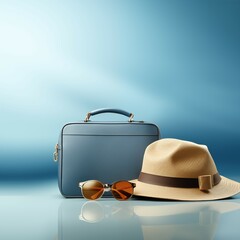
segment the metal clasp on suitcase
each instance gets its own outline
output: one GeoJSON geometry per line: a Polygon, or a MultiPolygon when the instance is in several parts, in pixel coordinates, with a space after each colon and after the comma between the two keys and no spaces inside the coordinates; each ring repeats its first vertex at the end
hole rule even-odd
{"type": "Polygon", "coordinates": [[[53,154],[53,159],[56,163],[58,160],[58,153],[59,147],[58,149],[58,144],[56,144],[55,147],[55,152],[53,154]]]}

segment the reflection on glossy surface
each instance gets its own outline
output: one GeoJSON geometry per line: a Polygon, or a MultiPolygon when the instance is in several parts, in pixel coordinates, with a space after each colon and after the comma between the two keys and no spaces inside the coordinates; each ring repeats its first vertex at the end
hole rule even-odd
{"type": "Polygon", "coordinates": [[[104,199],[101,201],[93,201],[89,202],[83,201],[63,201],[59,209],[59,239],[80,239],[78,238],[87,239],[142,239],[141,226],[140,228],[139,222],[133,210],[133,205],[130,203],[133,201],[125,202],[118,202],[115,200],[109,200],[105,201],[104,199]]]}
{"type": "Polygon", "coordinates": [[[102,221],[105,218],[113,218],[121,220],[128,218],[134,215],[132,209],[126,206],[125,207],[121,206],[121,204],[122,203],[110,205],[112,204],[105,204],[103,205],[99,203],[94,201],[95,202],[88,202],[84,203],[81,209],[81,212],[79,216],[79,219],[86,222],[90,223],[94,223],[102,221]]]}
{"type": "Polygon", "coordinates": [[[179,239],[200,239],[207,240],[212,239],[216,240],[227,239],[233,240],[240,239],[240,230],[239,226],[240,218],[240,194],[234,198],[222,201],[202,202],[155,201],[152,199],[133,199],[123,202],[119,202],[112,198],[102,198],[98,201],[87,201],[83,199],[64,199],[59,193],[56,182],[39,183],[12,185],[0,184],[0,239],[14,240],[18,239],[31,240],[76,240],[74,239],[89,240],[115,240],[122,239],[126,240],[179,239]]]}
{"type": "Polygon", "coordinates": [[[134,207],[136,215],[138,215],[141,222],[142,230],[144,239],[154,239],[160,236],[164,239],[214,239],[220,215],[223,213],[232,211],[240,209],[240,205],[236,203],[226,202],[212,202],[208,203],[181,203],[168,205],[148,206],[136,206],[134,207]]]}
{"type": "MultiPolygon", "coordinates": [[[[186,203],[173,202],[141,201],[134,200],[126,202],[106,201],[101,201],[86,202],[78,201],[63,201],[59,209],[59,234],[60,239],[79,239],[80,237],[84,239],[145,239],[208,239],[214,239],[222,229],[219,229],[219,225],[223,219],[225,214],[229,216],[234,216],[240,219],[240,203],[237,199],[235,202],[229,201],[186,203]]],[[[231,234],[236,237],[236,229],[232,228],[231,234]]]]}

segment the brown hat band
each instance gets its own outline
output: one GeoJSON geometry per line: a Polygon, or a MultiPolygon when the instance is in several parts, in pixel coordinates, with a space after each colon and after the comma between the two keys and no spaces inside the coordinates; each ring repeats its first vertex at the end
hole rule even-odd
{"type": "Polygon", "coordinates": [[[217,173],[213,175],[204,175],[200,176],[197,178],[186,178],[170,177],[155,175],[147,173],[141,172],[139,176],[138,181],[139,181],[150,184],[164,186],[168,187],[185,188],[198,188],[203,191],[211,189],[212,187],[217,185],[221,180],[219,173],[217,173]]]}

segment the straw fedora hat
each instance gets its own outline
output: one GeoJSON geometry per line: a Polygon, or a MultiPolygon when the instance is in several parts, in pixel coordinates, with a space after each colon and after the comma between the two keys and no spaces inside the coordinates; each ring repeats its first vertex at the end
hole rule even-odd
{"type": "Polygon", "coordinates": [[[161,139],[149,145],[145,150],[141,173],[138,178],[132,181],[137,184],[134,190],[134,195],[139,196],[167,199],[189,201],[214,200],[227,198],[237,194],[240,192],[240,183],[219,175],[217,168],[207,146],[198,144],[191,142],[175,139],[161,139]]]}

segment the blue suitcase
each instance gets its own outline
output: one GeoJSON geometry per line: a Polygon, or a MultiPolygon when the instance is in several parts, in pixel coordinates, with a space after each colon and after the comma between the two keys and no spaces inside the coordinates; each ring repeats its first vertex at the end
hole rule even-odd
{"type": "MultiPolygon", "coordinates": [[[[79,187],[79,183],[88,180],[98,180],[104,183],[111,183],[118,180],[128,180],[137,178],[140,172],[145,148],[151,143],[159,139],[160,135],[158,127],[154,124],[133,120],[133,114],[127,112],[119,109],[99,109],[88,113],[84,121],[80,122],[66,124],[61,131],[58,143],[54,154],[54,158],[58,163],[58,181],[61,194],[66,197],[83,197],[79,187]],[[129,120],[125,122],[102,122],[90,121],[90,117],[102,113],[115,113],[127,116],[129,120]]],[[[106,197],[110,193],[105,193],[106,197]]]]}

